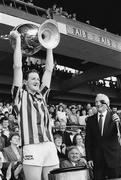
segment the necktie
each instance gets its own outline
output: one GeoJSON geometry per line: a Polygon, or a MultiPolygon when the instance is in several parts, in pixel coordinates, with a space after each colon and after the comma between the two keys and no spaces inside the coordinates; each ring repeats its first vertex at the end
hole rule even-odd
{"type": "Polygon", "coordinates": [[[101,133],[102,131],[102,120],[103,116],[104,115],[100,114],[99,119],[99,129],[101,133]]]}

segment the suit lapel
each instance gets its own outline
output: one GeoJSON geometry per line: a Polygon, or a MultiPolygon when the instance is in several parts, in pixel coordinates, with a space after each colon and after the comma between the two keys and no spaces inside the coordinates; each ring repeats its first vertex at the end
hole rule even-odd
{"type": "Polygon", "coordinates": [[[13,158],[14,160],[15,158],[16,156],[16,160],[17,159],[16,155],[10,146],[11,151],[11,155],[13,158]]]}
{"type": "Polygon", "coordinates": [[[9,151],[12,158],[16,161],[18,159],[16,155],[12,149],[10,145],[9,151]]]}
{"type": "Polygon", "coordinates": [[[93,121],[94,123],[94,127],[95,131],[98,131],[96,133],[100,135],[102,135],[100,133],[98,120],[98,115],[97,113],[94,117],[93,121]]]}
{"type": "Polygon", "coordinates": [[[108,126],[110,122],[111,116],[111,115],[108,111],[105,118],[105,120],[103,130],[103,135],[105,135],[105,134],[108,130],[108,126]]]}
{"type": "MultiPolygon", "coordinates": [[[[105,118],[105,120],[103,128],[103,136],[106,134],[104,133],[108,131],[108,126],[110,122],[111,116],[111,115],[108,111],[105,118]]],[[[98,115],[97,113],[94,117],[93,121],[95,121],[94,125],[95,123],[95,130],[97,130],[97,134],[100,134],[101,136],[101,133],[99,129],[98,116],[98,115]]]]}

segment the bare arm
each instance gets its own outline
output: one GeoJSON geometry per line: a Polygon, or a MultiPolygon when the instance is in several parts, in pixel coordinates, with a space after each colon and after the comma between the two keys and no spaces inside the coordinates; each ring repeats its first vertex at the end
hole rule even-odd
{"type": "Polygon", "coordinates": [[[13,85],[15,86],[22,87],[23,76],[22,69],[22,58],[21,45],[21,41],[20,34],[16,31],[11,31],[10,35],[16,40],[15,48],[14,48],[13,63],[13,71],[14,69],[13,75],[14,73],[13,78],[13,85]]]}
{"type": "Polygon", "coordinates": [[[51,79],[54,65],[53,60],[53,54],[52,49],[47,49],[46,62],[45,67],[45,71],[42,78],[42,84],[43,82],[44,86],[48,86],[46,87],[50,88],[51,79]]]}

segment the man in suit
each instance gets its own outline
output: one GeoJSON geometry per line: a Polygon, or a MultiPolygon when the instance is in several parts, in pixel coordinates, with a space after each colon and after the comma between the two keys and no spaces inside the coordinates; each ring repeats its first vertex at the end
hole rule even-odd
{"type": "Polygon", "coordinates": [[[94,115],[90,117],[88,117],[86,124],[86,132],[85,141],[86,155],[89,167],[92,168],[94,176],[94,180],[104,180],[107,176],[109,179],[114,178],[120,178],[121,176],[121,148],[117,135],[117,125],[118,123],[120,128],[120,119],[118,115],[111,112],[109,106],[110,102],[108,97],[106,95],[102,94],[97,94],[95,101],[95,103],[97,110],[97,114],[94,115]]]}
{"type": "Polygon", "coordinates": [[[66,131],[66,122],[65,121],[61,121],[60,124],[60,131],[58,131],[58,135],[59,133],[62,137],[62,142],[64,146],[64,143],[67,147],[72,145],[72,142],[70,137],[70,133],[66,131]]]}
{"type": "Polygon", "coordinates": [[[79,166],[85,167],[86,166],[86,162],[84,158],[81,158],[81,155],[79,149],[75,146],[70,146],[68,149],[67,156],[68,154],[68,159],[61,162],[60,165],[61,168],[75,167],[76,165],[76,167],[79,166]]]}

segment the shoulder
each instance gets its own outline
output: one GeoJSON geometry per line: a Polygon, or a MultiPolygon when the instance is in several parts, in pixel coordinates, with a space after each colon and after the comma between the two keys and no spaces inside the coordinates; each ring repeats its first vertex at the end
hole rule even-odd
{"type": "Polygon", "coordinates": [[[15,85],[13,85],[12,88],[12,92],[15,93],[19,91],[25,90],[23,88],[15,85]]]}
{"type": "Polygon", "coordinates": [[[71,162],[69,160],[65,160],[61,162],[61,165],[64,166],[70,166],[71,164],[71,162]]]}
{"type": "Polygon", "coordinates": [[[93,114],[95,115],[89,116],[87,117],[86,122],[88,124],[92,123],[93,121],[94,123],[94,119],[97,119],[97,114],[93,114]]]}
{"type": "Polygon", "coordinates": [[[7,139],[7,136],[3,134],[2,133],[1,137],[7,139]]]}
{"type": "Polygon", "coordinates": [[[3,148],[3,152],[10,152],[11,148],[10,146],[3,148]]]}

